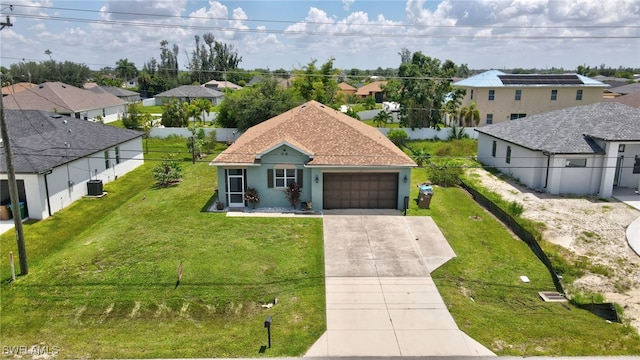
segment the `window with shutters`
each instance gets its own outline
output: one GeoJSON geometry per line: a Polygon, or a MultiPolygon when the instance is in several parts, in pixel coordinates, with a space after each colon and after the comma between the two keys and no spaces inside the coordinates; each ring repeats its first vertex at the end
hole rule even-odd
{"type": "Polygon", "coordinates": [[[268,188],[278,188],[283,189],[287,187],[290,182],[296,182],[298,186],[302,188],[303,173],[303,169],[297,169],[293,167],[277,167],[274,169],[268,169],[268,188]]]}

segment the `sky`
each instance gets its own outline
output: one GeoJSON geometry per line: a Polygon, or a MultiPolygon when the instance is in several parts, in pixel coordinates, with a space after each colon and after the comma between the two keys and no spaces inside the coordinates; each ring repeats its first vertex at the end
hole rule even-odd
{"type": "Polygon", "coordinates": [[[397,68],[401,61],[399,53],[403,48],[442,60],[451,60],[457,64],[466,64],[470,69],[551,68],[576,69],[578,65],[640,68],[640,0],[381,0],[285,0],[281,1],[259,0],[202,1],[198,0],[86,0],[68,1],[46,0],[1,0],[0,17],[3,23],[9,15],[12,26],[0,30],[0,65],[5,66],[23,61],[69,61],[85,64],[94,70],[115,65],[119,59],[127,59],[139,69],[151,58],[160,59],[160,41],[165,40],[179,46],[179,65],[183,70],[195,45],[194,36],[212,33],[218,41],[232,45],[242,59],[240,67],[246,69],[299,69],[316,59],[320,65],[333,57],[335,69],[397,68]]]}

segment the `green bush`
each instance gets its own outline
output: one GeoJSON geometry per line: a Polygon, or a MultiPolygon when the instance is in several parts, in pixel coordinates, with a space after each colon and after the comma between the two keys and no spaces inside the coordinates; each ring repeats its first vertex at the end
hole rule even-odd
{"type": "Polygon", "coordinates": [[[403,130],[399,129],[390,130],[387,136],[396,146],[401,147],[405,145],[408,138],[408,134],[403,130]]]}
{"type": "Polygon", "coordinates": [[[447,159],[440,159],[431,162],[428,168],[428,176],[431,183],[446,187],[459,185],[461,181],[460,178],[464,171],[464,164],[461,160],[447,159]]]}
{"type": "Polygon", "coordinates": [[[508,205],[507,210],[508,213],[514,217],[518,217],[522,214],[524,210],[524,206],[521,204],[515,201],[511,201],[508,205]]]}

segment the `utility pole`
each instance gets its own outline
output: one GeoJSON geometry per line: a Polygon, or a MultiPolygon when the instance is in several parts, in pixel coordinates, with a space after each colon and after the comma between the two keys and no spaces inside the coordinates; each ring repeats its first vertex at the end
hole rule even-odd
{"type": "MultiPolygon", "coordinates": [[[[28,266],[24,234],[22,224],[22,212],[20,208],[18,191],[13,164],[13,159],[11,147],[11,142],[8,134],[8,130],[5,118],[2,97],[0,97],[0,136],[4,148],[6,164],[6,169],[8,176],[8,182],[10,194],[11,206],[13,215],[20,266],[20,271],[23,276],[28,274],[28,266]]],[[[7,26],[12,26],[10,19],[7,15],[7,22],[0,23],[0,30],[7,26]]]]}

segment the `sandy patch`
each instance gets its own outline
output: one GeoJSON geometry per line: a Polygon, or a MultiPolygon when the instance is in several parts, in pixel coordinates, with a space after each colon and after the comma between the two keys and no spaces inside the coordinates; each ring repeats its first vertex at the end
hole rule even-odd
{"type": "Polygon", "coordinates": [[[607,301],[616,302],[624,308],[624,318],[631,321],[632,326],[640,330],[640,258],[628,245],[625,234],[626,228],[634,220],[640,216],[640,212],[614,199],[607,201],[600,201],[596,198],[563,197],[540,193],[513,183],[499,179],[483,169],[470,169],[471,173],[475,174],[486,188],[501,195],[506,201],[516,201],[524,206],[522,217],[547,224],[543,236],[545,240],[562,246],[577,255],[587,257],[592,264],[596,264],[601,270],[596,274],[588,273],[569,286],[579,291],[588,290],[605,295],[607,301]]]}

